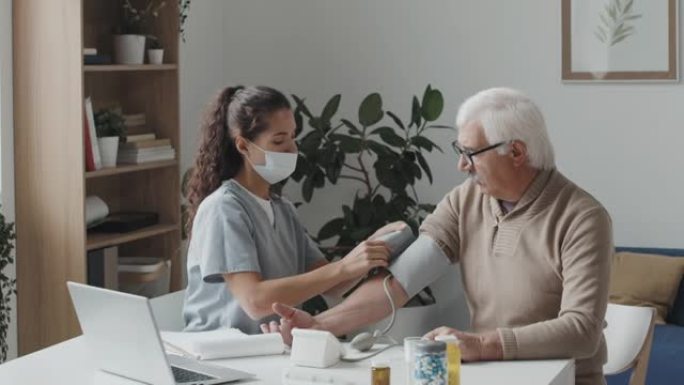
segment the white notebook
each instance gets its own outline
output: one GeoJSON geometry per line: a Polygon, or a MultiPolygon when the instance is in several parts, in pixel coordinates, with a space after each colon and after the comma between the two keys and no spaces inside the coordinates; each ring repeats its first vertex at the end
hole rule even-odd
{"type": "Polygon", "coordinates": [[[160,331],[161,337],[164,342],[165,348],[168,353],[179,354],[201,360],[281,354],[285,352],[285,346],[279,333],[248,335],[237,329],[220,329],[206,332],[176,332],[160,331]]]}

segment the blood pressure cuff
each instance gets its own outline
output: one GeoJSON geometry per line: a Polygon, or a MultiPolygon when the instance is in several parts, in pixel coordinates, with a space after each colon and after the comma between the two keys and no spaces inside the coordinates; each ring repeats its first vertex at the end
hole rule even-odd
{"type": "Polygon", "coordinates": [[[442,275],[449,270],[448,268],[451,264],[449,259],[435,241],[427,235],[420,235],[416,241],[411,244],[389,267],[389,270],[394,277],[401,285],[410,299],[423,289],[437,280],[442,275]]]}

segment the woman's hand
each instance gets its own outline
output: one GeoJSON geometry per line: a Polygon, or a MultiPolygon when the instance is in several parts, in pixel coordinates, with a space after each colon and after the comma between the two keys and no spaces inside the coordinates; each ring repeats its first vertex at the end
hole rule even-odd
{"type": "Polygon", "coordinates": [[[271,333],[280,333],[286,345],[291,346],[292,344],[292,329],[296,328],[311,329],[322,329],[313,316],[306,312],[284,304],[278,303],[274,303],[272,306],[272,310],[281,317],[280,323],[272,321],[268,324],[260,324],[261,329],[264,334],[271,333]]]}
{"type": "Polygon", "coordinates": [[[342,268],[342,274],[348,279],[360,277],[366,275],[372,269],[378,267],[387,267],[390,253],[389,247],[382,241],[373,241],[369,240],[361,243],[348,254],[338,262],[342,268]]]}
{"type": "Polygon", "coordinates": [[[397,222],[390,223],[384,226],[379,229],[368,238],[368,240],[373,240],[381,236],[395,231],[399,231],[403,229],[409,225],[402,221],[395,221],[397,222]]]}

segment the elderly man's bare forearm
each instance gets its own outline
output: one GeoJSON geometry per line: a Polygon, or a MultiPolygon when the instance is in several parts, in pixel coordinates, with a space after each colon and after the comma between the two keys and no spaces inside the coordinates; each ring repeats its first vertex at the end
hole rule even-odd
{"type": "MultiPolygon", "coordinates": [[[[391,307],[384,291],[382,281],[386,274],[382,274],[371,279],[363,284],[339,305],[316,316],[316,321],[322,329],[327,330],[338,336],[351,332],[369,324],[379,321],[391,314],[391,307]]],[[[405,291],[396,279],[390,279],[388,286],[396,308],[402,307],[409,299],[405,291]]]]}

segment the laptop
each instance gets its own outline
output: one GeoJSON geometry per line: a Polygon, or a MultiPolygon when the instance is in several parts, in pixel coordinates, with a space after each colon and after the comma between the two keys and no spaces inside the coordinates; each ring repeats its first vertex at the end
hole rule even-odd
{"type": "Polygon", "coordinates": [[[81,328],[87,348],[98,369],[110,373],[138,381],[158,385],[194,384],[199,385],[218,384],[253,378],[252,374],[216,365],[206,364],[181,356],[165,353],[148,298],[67,281],[68,287],[81,328]]]}

